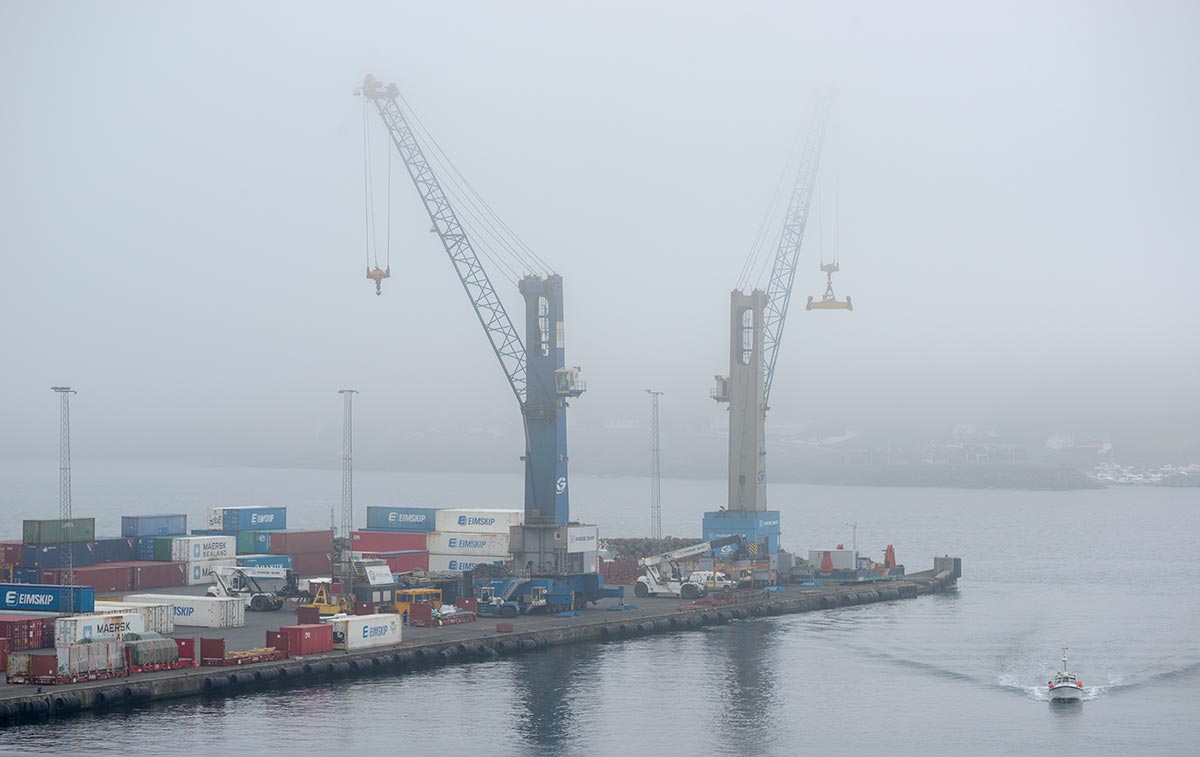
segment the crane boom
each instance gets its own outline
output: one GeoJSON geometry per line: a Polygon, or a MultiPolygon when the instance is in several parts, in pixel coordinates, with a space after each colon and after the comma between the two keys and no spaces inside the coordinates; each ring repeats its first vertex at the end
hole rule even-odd
{"type": "Polygon", "coordinates": [[[763,404],[767,405],[791,295],[799,251],[802,244],[817,178],[825,132],[832,103],[832,93],[826,93],[818,101],[814,109],[813,120],[806,138],[773,266],[767,290],[763,319],[763,339],[765,366],[763,404]]]}
{"type": "Polygon", "coordinates": [[[524,345],[438,179],[431,168],[403,110],[399,104],[399,91],[394,83],[384,86],[371,75],[367,75],[361,93],[373,103],[398,151],[438,234],[519,404],[524,408],[527,391],[527,369],[524,345]]]}

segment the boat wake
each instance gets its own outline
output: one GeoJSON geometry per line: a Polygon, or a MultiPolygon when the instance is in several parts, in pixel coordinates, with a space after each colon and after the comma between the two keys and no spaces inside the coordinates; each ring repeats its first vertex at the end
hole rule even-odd
{"type": "MultiPolygon", "coordinates": [[[[997,677],[997,683],[1000,687],[1038,701],[1050,701],[1049,690],[1045,683],[1031,686],[1027,685],[1016,676],[1011,674],[1002,674],[997,677]]],[[[1108,695],[1111,691],[1124,685],[1124,679],[1118,675],[1112,675],[1107,683],[1095,686],[1084,685],[1082,700],[1087,701],[1095,700],[1108,695]]]]}

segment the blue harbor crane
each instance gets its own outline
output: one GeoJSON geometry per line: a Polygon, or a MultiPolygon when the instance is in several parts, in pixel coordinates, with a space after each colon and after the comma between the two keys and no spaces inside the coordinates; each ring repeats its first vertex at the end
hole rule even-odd
{"type": "MultiPolygon", "coordinates": [[[[448,161],[393,84],[384,85],[369,74],[358,92],[376,110],[409,175],[463,287],[521,410],[524,433],[524,526],[512,529],[510,545],[518,575],[567,577],[596,571],[581,552],[569,552],[570,529],[580,527],[570,522],[566,413],[569,399],[580,396],[585,389],[577,367],[566,367],[564,343],[564,290],[562,277],[552,273],[523,275],[516,284],[525,302],[524,339],[512,322],[469,235],[421,144],[432,143],[431,155],[444,167],[448,161]]],[[[498,228],[512,233],[484,203],[487,215],[481,224],[496,238],[498,228]]],[[[368,276],[379,286],[391,271],[368,264],[368,276]]],[[[482,200],[472,188],[463,203],[477,213],[482,200]]],[[[515,253],[524,263],[546,264],[525,247],[525,254],[515,253]]],[[[596,591],[585,591],[588,600],[595,598],[596,591]]],[[[447,177],[452,185],[459,186],[452,173],[447,177]]],[[[479,248],[495,262],[485,245],[479,248]]]]}
{"type": "MultiPolygon", "coordinates": [[[[703,532],[706,540],[740,533],[753,545],[764,545],[769,555],[778,552],[779,512],[766,509],[766,479],[765,418],[786,322],[799,254],[803,241],[819,172],[821,154],[833,96],[827,93],[818,98],[801,151],[790,200],[785,214],[766,290],[744,291],[743,282],[731,293],[730,374],[716,376],[717,386],[711,393],[712,399],[729,404],[729,440],[728,503],[723,510],[705,513],[703,532]]],[[[756,267],[757,248],[752,248],[741,277],[748,284],[756,267]]]]}

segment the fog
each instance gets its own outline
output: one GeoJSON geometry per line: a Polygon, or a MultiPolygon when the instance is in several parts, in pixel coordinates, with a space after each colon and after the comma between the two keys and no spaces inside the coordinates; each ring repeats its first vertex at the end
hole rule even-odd
{"type": "MultiPolygon", "coordinates": [[[[49,386],[70,384],[76,458],[335,465],[341,447],[341,387],[355,387],[357,459],[379,468],[519,469],[520,423],[517,405],[410,182],[394,163],[391,272],[379,298],[364,276],[362,101],[351,96],[367,72],[397,85],[445,150],[506,223],[565,279],[567,364],[582,366],[589,392],[571,404],[572,462],[576,470],[635,472],[642,463],[649,387],[663,391],[664,474],[696,459],[724,464],[723,407],[708,399],[713,375],[728,372],[728,297],[817,90],[835,87],[819,221],[810,220],[771,399],[771,428],[845,428],[909,437],[972,422],[1033,445],[1051,433],[1099,434],[1129,448],[1194,449],[1199,439],[1200,214],[1200,7],[1193,3],[752,3],[6,3],[0,6],[0,356],[0,456],[53,458],[57,453],[58,399],[49,386]],[[824,290],[819,254],[832,248],[835,185],[841,268],[834,285],[854,300],[854,312],[804,312],[803,300],[824,290]]],[[[512,314],[521,312],[515,286],[493,277],[512,314]]]]}

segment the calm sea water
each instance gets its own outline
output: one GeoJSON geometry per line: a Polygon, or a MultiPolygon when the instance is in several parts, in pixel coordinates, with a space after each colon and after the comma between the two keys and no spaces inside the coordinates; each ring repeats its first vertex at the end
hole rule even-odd
{"type": "MultiPolygon", "coordinates": [[[[965,573],[958,592],[915,600],[744,622],[696,633],[552,650],[547,653],[391,678],[155,705],[129,713],[81,717],[8,731],[0,739],[0,752],[79,753],[119,744],[121,751],[199,755],[334,750],[347,753],[524,754],[722,754],[749,753],[1022,754],[1066,751],[1079,754],[1195,754],[1200,746],[1200,491],[1146,488],[1077,492],[976,491],[775,485],[769,502],[782,511],[785,546],[798,551],[851,541],[851,523],[858,522],[858,549],[878,558],[888,542],[911,570],[927,569],[936,553],[961,555],[965,573]],[[1072,666],[1087,686],[1087,700],[1078,706],[1051,706],[1042,691],[1063,643],[1071,646],[1072,666]]],[[[83,463],[75,467],[75,513],[96,515],[99,531],[116,533],[121,513],[181,511],[198,520],[207,505],[287,504],[293,526],[325,526],[341,492],[339,472],[83,463]]],[[[362,472],[356,476],[357,503],[519,506],[520,477],[362,472]]],[[[648,485],[644,479],[575,476],[572,489],[574,514],[614,536],[646,534],[648,485]]],[[[56,514],[57,470],[53,463],[0,464],[0,535],[18,535],[20,518],[56,514]]],[[[664,531],[699,536],[700,513],[721,503],[723,482],[670,480],[663,483],[664,531]]]]}

